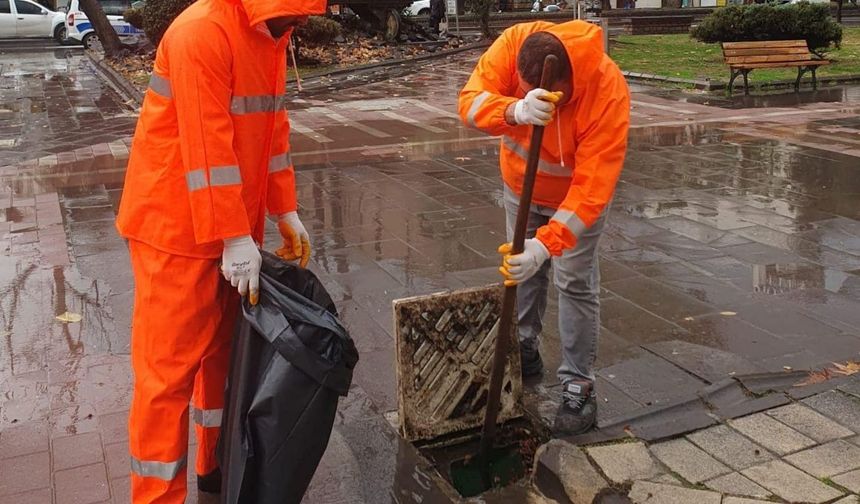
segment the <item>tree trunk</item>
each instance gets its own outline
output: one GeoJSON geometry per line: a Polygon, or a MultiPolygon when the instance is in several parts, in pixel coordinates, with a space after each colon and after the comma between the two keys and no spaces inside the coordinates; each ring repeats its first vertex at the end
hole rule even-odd
{"type": "Polygon", "coordinates": [[[838,23],[842,23],[842,19],[843,1],[845,0],[838,0],[837,3],[837,13],[836,20],[838,23]]]}
{"type": "Polygon", "coordinates": [[[86,15],[88,19],[92,24],[95,31],[104,49],[105,56],[109,58],[116,57],[119,53],[122,46],[117,33],[111,25],[102,8],[100,3],[96,0],[80,0],[80,5],[81,9],[86,15]]]}
{"type": "Polygon", "coordinates": [[[468,4],[473,13],[479,17],[479,23],[483,36],[489,39],[493,39],[497,36],[490,26],[490,14],[496,3],[496,0],[468,0],[468,4]]]}
{"type": "Polygon", "coordinates": [[[601,11],[608,11],[612,9],[611,2],[611,0],[601,0],[601,11]]]}
{"type": "Polygon", "coordinates": [[[495,35],[489,26],[490,12],[492,5],[490,2],[484,2],[486,5],[482,10],[480,14],[480,22],[482,34],[488,39],[492,39],[495,35]]]}

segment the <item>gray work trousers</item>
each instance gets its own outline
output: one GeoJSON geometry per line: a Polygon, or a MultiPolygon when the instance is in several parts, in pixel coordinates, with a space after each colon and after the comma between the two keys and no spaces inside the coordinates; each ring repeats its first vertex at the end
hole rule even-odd
{"type": "MultiPolygon", "coordinates": [[[[603,230],[609,209],[608,204],[603,213],[593,226],[579,236],[575,247],[546,262],[533,277],[518,285],[517,294],[518,318],[518,333],[521,346],[533,350],[538,349],[547,303],[550,263],[554,273],[554,283],[558,291],[559,330],[562,349],[561,365],[556,373],[561,384],[571,380],[585,380],[594,383],[594,368],[600,323],[599,304],[600,277],[598,259],[598,243],[603,230]]],[[[526,238],[533,238],[538,228],[545,225],[557,210],[533,204],[529,215],[526,238]]],[[[509,188],[505,188],[505,204],[508,242],[512,240],[519,199],[509,188]]]]}

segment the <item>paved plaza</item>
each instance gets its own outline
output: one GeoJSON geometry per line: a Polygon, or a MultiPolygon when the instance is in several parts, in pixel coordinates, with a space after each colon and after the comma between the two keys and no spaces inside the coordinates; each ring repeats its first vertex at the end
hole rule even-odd
{"type": "MultiPolygon", "coordinates": [[[[599,430],[552,448],[584,461],[606,482],[626,487],[633,502],[691,502],[737,504],[772,499],[782,502],[849,502],[860,489],[860,400],[854,376],[795,388],[809,370],[860,359],[860,89],[834,88],[773,97],[708,97],[632,84],[633,109],[628,158],[601,244],[601,336],[598,354],[599,430]]],[[[361,355],[350,396],[342,400],[330,445],[305,500],[309,504],[452,502],[416,448],[398,437],[392,301],[404,297],[499,282],[497,246],[505,241],[497,140],[462,126],[456,113],[457,94],[480,53],[468,52],[440,59],[309,81],[290,103],[300,213],[314,244],[311,266],[331,293],[361,355]]],[[[123,503],[129,500],[126,416],[130,400],[129,332],[133,286],[126,247],[113,228],[136,109],[103,81],[81,51],[61,50],[49,53],[0,55],[0,334],[0,503],[123,503]]],[[[525,385],[525,405],[532,416],[550,422],[561,397],[553,371],[560,361],[555,301],[551,294],[542,349],[549,372],[525,385]]],[[[531,489],[515,488],[506,497],[544,503],[531,489]]],[[[279,243],[278,231],[269,229],[266,246],[271,250],[279,243]]]]}

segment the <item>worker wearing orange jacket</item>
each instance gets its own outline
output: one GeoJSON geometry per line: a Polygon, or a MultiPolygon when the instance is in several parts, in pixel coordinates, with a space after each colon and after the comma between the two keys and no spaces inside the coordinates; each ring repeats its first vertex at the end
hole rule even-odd
{"type": "Polygon", "coordinates": [[[289,126],[285,105],[288,35],[310,15],[325,13],[325,0],[198,0],[174,20],[158,47],[155,64],[134,138],[116,227],[128,239],[135,282],[132,346],[134,390],[129,422],[133,503],[185,503],[189,401],[198,441],[196,468],[199,490],[218,492],[221,478],[214,451],[221,419],[231,337],[239,306],[239,295],[249,294],[251,304],[257,301],[261,260],[258,244],[262,242],[266,213],[276,218],[285,243],[278,255],[305,265],[310,253],[308,234],[296,213],[295,177],[288,140],[289,126]]]}
{"type": "Polygon", "coordinates": [[[543,366],[538,346],[547,299],[549,265],[553,264],[555,284],[559,292],[559,331],[564,353],[557,377],[563,384],[562,402],[554,423],[557,433],[572,434],[587,431],[594,423],[596,412],[593,369],[599,328],[599,276],[597,246],[625,157],[629,119],[629,92],[621,72],[604,52],[601,28],[579,20],[558,24],[541,21],[516,25],[504,31],[481,58],[459,98],[460,115],[466,123],[489,134],[502,136],[500,162],[505,189],[508,240],[512,239],[533,125],[546,126],[523,254],[511,255],[510,243],[500,246],[503,259],[501,270],[508,285],[517,284],[518,326],[524,377],[541,373],[543,366]],[[558,57],[557,71],[547,89],[539,89],[544,58],[550,53],[558,57]]]}

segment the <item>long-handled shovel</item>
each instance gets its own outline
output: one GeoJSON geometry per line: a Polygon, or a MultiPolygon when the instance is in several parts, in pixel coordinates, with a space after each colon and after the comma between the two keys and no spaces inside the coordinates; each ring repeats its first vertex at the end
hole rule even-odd
{"type": "MultiPolygon", "coordinates": [[[[489,474],[490,453],[494,443],[499,412],[504,371],[509,351],[509,343],[517,290],[516,286],[505,286],[499,329],[496,339],[493,362],[479,453],[479,459],[484,467],[484,473],[489,474]]],[[[514,231],[511,254],[519,254],[523,252],[526,231],[544,131],[544,126],[533,126],[525,174],[514,231]]],[[[541,88],[547,89],[554,74],[558,58],[549,54],[544,61],[541,80],[541,88]]]]}

